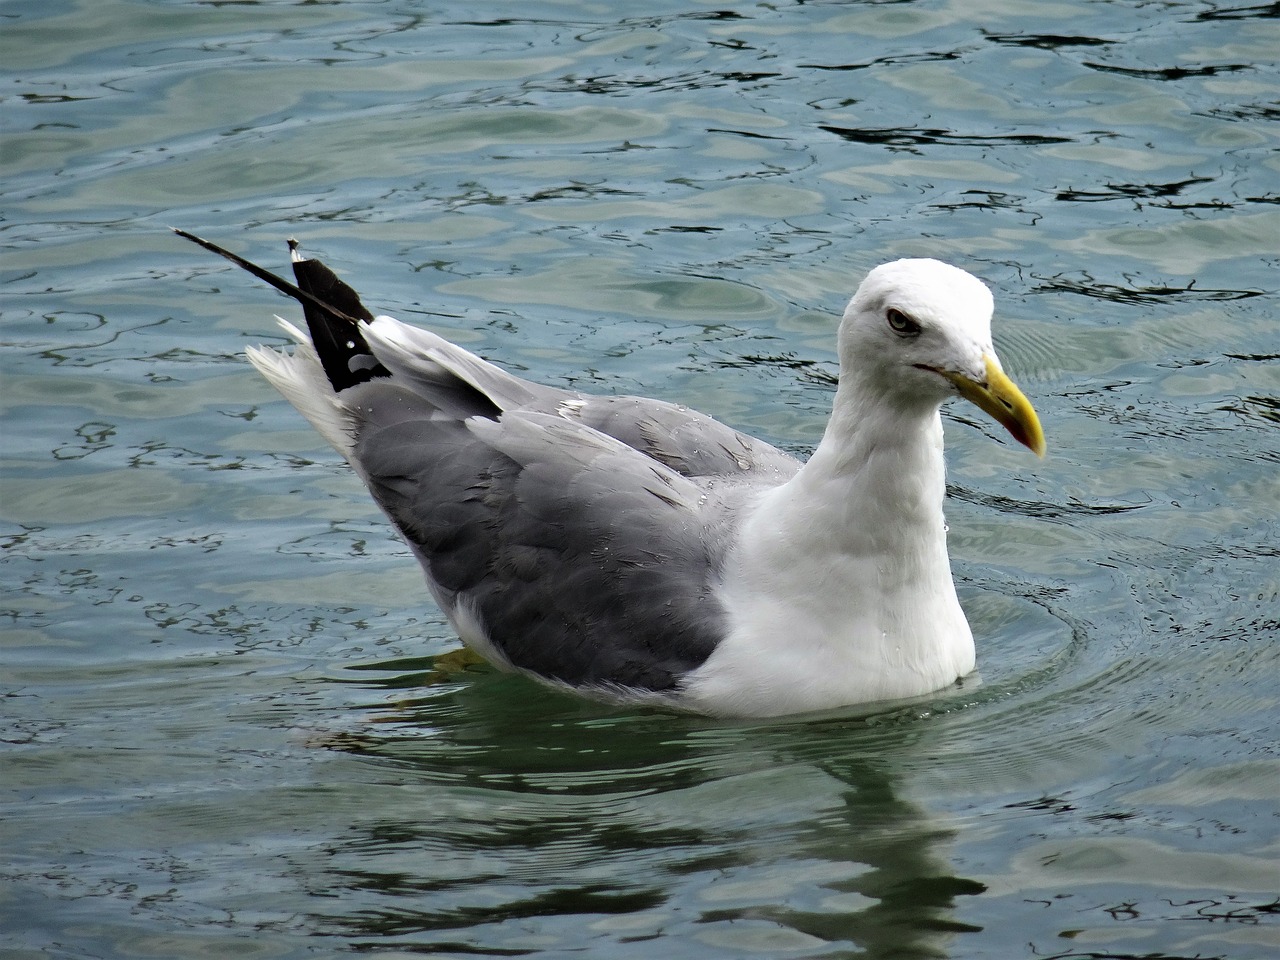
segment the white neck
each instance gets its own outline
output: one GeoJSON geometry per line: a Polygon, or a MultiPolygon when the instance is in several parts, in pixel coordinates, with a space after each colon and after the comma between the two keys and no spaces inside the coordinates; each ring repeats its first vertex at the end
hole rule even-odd
{"type": "Polygon", "coordinates": [[[945,541],[942,427],[936,404],[886,404],[883,393],[842,379],[827,432],[811,459],[790,482],[763,495],[755,505],[732,552],[721,594],[732,619],[730,634],[703,667],[690,676],[689,692],[714,712],[762,715],[913,696],[939,689],[973,668],[973,639],[955,595],[945,541]]]}
{"type": "Polygon", "coordinates": [[[792,519],[829,514],[819,522],[844,521],[830,530],[832,545],[843,552],[875,552],[890,557],[912,547],[913,541],[929,542],[943,531],[942,503],[945,490],[941,419],[935,405],[923,405],[912,408],[862,401],[868,391],[842,380],[824,437],[810,460],[789,484],[780,489],[776,507],[792,514],[792,519]]]}

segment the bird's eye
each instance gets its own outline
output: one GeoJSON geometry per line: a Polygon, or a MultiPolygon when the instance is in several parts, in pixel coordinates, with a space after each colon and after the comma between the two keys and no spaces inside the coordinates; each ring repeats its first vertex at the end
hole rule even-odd
{"type": "Polygon", "coordinates": [[[889,308],[886,314],[887,323],[893,331],[902,337],[917,337],[921,332],[920,324],[901,311],[895,308],[889,308]]]}

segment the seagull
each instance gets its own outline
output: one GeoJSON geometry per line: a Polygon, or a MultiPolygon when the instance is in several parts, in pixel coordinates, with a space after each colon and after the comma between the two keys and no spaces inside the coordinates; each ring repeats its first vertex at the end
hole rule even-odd
{"type": "Polygon", "coordinates": [[[296,285],[184,229],[176,231],[300,301],[307,329],[277,318],[296,345],[292,353],[250,346],[246,357],[349,463],[421,564],[429,591],[465,645],[495,666],[597,700],[737,718],[779,716],[913,698],[951,688],[976,667],[974,637],[957,598],[945,539],[942,404],[958,394],[991,416],[1020,443],[1043,458],[1045,438],[1033,406],[1002,369],[991,340],[992,294],[966,271],[933,259],[901,259],[870,270],[848,303],[838,329],[839,381],[825,434],[806,463],[689,408],[657,399],[592,395],[524,380],[429,331],[372,313],[328,267],[289,244],[296,285]]]}

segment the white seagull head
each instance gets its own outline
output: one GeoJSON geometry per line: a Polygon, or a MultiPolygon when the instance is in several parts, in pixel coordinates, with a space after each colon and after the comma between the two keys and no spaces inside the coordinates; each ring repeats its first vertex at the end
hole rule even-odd
{"type": "Polygon", "coordinates": [[[1046,447],[1040,423],[1029,401],[1004,373],[991,341],[991,322],[995,302],[985,283],[962,269],[931,259],[904,259],[878,266],[868,274],[847,306],[839,331],[841,382],[861,393],[877,396],[899,408],[934,409],[950,396],[959,395],[971,401],[1008,429],[1012,436],[1041,457],[1046,447]]]}

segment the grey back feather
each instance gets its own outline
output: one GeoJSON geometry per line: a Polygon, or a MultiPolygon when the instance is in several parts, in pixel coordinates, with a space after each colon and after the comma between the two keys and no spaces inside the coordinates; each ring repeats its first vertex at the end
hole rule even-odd
{"type": "Polygon", "coordinates": [[[375,498],[413,547],[449,614],[465,602],[471,615],[478,614],[491,641],[515,667],[573,685],[617,685],[654,691],[669,690],[710,655],[727,627],[715,594],[738,508],[758,488],[783,482],[799,468],[798,460],[700,414],[652,399],[592,397],[526,382],[432,335],[415,357],[380,336],[375,324],[368,342],[392,375],[345,390],[340,397],[352,420],[355,460],[375,498]]]}

